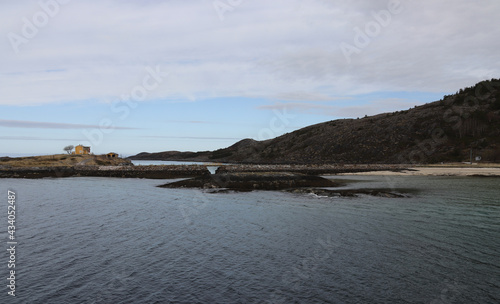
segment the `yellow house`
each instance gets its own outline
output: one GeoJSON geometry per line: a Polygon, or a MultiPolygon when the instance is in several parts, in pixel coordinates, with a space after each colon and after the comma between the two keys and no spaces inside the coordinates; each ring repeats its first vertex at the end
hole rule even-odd
{"type": "Polygon", "coordinates": [[[114,158],[118,157],[118,154],[113,152],[111,152],[105,155],[107,156],[105,157],[110,158],[114,158]]]}
{"type": "Polygon", "coordinates": [[[81,145],[79,145],[75,147],[75,154],[88,155],[90,154],[90,147],[85,146],[81,145]]]}

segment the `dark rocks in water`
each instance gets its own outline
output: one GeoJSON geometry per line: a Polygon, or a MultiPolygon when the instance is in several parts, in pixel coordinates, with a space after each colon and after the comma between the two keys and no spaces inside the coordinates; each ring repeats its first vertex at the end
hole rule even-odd
{"type": "Polygon", "coordinates": [[[380,197],[393,198],[400,198],[409,197],[406,195],[392,192],[381,189],[360,189],[338,190],[323,189],[309,188],[302,188],[300,189],[294,189],[287,191],[292,193],[307,194],[314,194],[318,196],[333,197],[357,197],[360,195],[368,195],[380,197]]]}
{"type": "Polygon", "coordinates": [[[283,190],[291,193],[304,194],[314,194],[318,196],[331,197],[356,197],[359,195],[370,195],[380,197],[393,198],[408,197],[405,195],[382,189],[351,189],[345,190],[323,189],[342,186],[341,184],[325,178],[317,176],[284,172],[246,172],[244,173],[221,173],[212,175],[208,174],[198,177],[179,181],[162,185],[157,187],[170,188],[194,188],[207,189],[211,193],[226,193],[234,191],[273,190],[283,190]]]}
{"type": "Polygon", "coordinates": [[[496,175],[482,174],[475,174],[473,175],[468,175],[471,177],[476,177],[491,178],[500,178],[500,175],[496,175]]]}
{"type": "Polygon", "coordinates": [[[248,172],[246,173],[227,173],[211,175],[207,174],[199,177],[166,184],[158,187],[171,188],[191,188],[218,189],[222,188],[242,191],[257,190],[274,190],[291,189],[303,187],[334,187],[340,185],[331,180],[317,176],[279,172],[248,172]]]}
{"type": "Polygon", "coordinates": [[[72,167],[40,167],[18,168],[12,168],[0,168],[0,178],[22,178],[33,179],[49,177],[70,177],[76,175],[75,169],[72,167]]]}

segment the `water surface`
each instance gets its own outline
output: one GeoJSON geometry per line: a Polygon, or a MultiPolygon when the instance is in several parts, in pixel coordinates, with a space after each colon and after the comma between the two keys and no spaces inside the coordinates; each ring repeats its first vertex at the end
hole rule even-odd
{"type": "MultiPolygon", "coordinates": [[[[198,190],[156,188],[163,180],[82,177],[32,180],[20,179],[1,179],[0,190],[6,207],[6,188],[17,191],[18,220],[17,293],[15,300],[7,296],[7,289],[3,286],[2,303],[498,303],[500,299],[500,178],[442,177],[351,177],[341,178],[352,182],[344,188],[381,188],[408,193],[412,197],[391,199],[365,196],[354,198],[320,198],[310,195],[263,191],[246,193],[210,194],[198,190]]],[[[7,277],[7,265],[0,267],[2,277],[7,277]]],[[[7,231],[5,219],[0,229],[7,231]]]]}

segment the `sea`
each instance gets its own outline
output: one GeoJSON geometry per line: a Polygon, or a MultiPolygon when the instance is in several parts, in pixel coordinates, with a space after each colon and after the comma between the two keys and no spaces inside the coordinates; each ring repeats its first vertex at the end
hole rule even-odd
{"type": "Polygon", "coordinates": [[[202,190],[157,188],[170,180],[84,177],[0,180],[1,230],[4,237],[0,273],[3,283],[0,288],[0,303],[321,303],[500,303],[500,178],[478,177],[370,176],[329,176],[343,183],[342,189],[384,189],[403,194],[403,198],[388,198],[363,195],[356,197],[330,197],[274,191],[211,193],[202,190]],[[9,190],[15,192],[15,268],[8,269],[10,259],[7,208],[9,190]],[[15,296],[9,295],[9,278],[11,270],[15,270],[15,296]]]}

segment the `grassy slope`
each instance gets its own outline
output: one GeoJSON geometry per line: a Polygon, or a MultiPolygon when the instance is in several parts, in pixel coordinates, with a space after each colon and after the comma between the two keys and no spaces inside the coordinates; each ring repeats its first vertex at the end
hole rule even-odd
{"type": "Polygon", "coordinates": [[[69,167],[77,165],[86,165],[90,166],[99,165],[104,165],[115,166],[119,165],[130,164],[129,160],[119,158],[111,159],[107,159],[106,156],[98,155],[77,155],[60,154],[56,155],[37,156],[29,157],[24,157],[14,158],[4,157],[0,158],[0,166],[23,167],[50,167],[54,166],[59,167],[69,167]]]}

